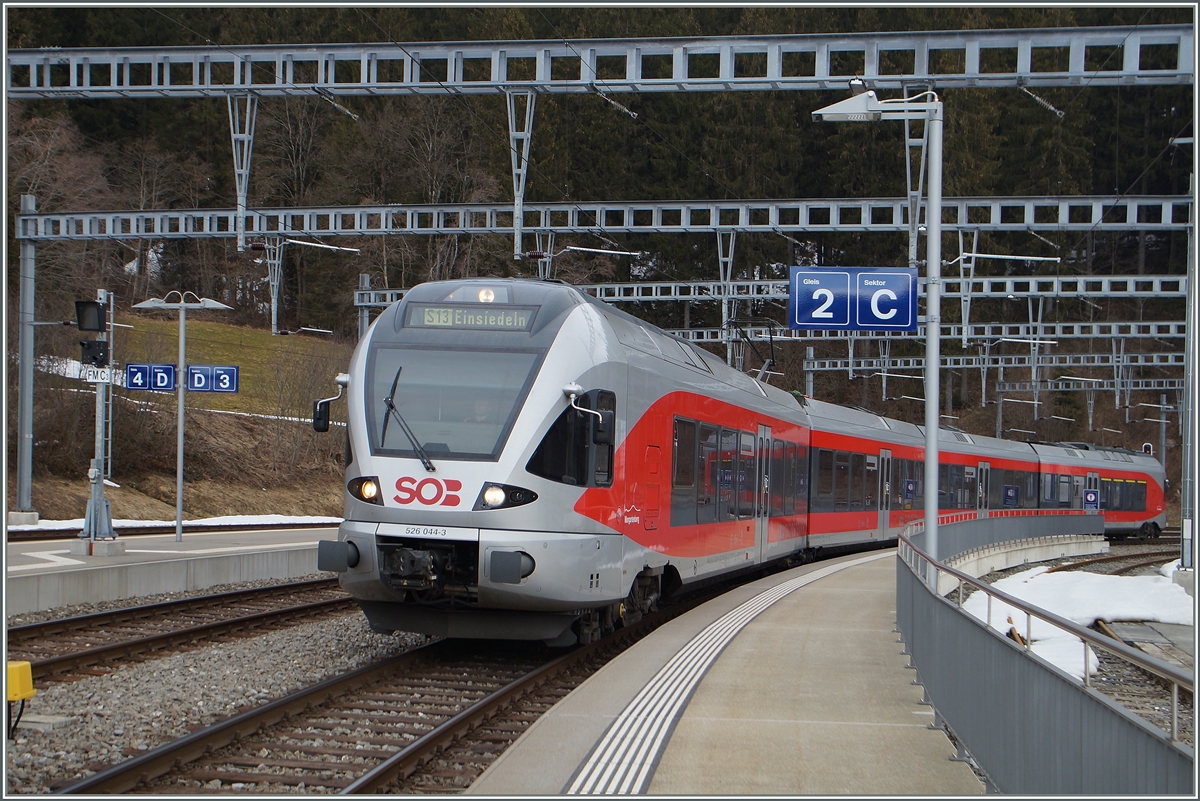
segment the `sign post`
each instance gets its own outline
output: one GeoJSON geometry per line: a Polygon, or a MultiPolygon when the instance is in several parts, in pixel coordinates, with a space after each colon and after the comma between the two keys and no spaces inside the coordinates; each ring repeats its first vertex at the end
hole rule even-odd
{"type": "Polygon", "coordinates": [[[106,411],[106,399],[111,381],[111,354],[108,348],[110,339],[107,328],[111,318],[105,313],[110,303],[111,294],[107,290],[98,289],[96,304],[77,302],[78,327],[82,330],[98,332],[97,341],[103,345],[97,350],[104,352],[100,365],[81,364],[81,378],[95,384],[96,400],[95,423],[95,457],[88,472],[91,490],[83,527],[79,538],[89,540],[88,551],[91,555],[95,540],[115,539],[116,535],[112,526],[110,502],[104,497],[106,411]],[[84,309],[93,312],[80,311],[81,303],[84,309]]]}
{"type": "MultiPolygon", "coordinates": [[[[135,309],[159,310],[170,309],[179,311],[179,347],[178,366],[186,365],[186,309],[213,309],[232,310],[232,307],[208,298],[201,298],[190,292],[171,291],[166,297],[178,296],[178,301],[172,301],[165,298],[153,298],[134,305],[135,309]],[[194,300],[188,301],[186,296],[191,296],[194,300]]],[[[176,541],[182,541],[183,487],[184,439],[184,407],[187,381],[178,382],[176,524],[176,541]]],[[[151,381],[157,381],[153,367],[169,367],[165,365],[151,365],[151,381]]],[[[170,380],[174,383],[175,371],[173,366],[169,373],[170,380]]],[[[165,381],[168,375],[167,371],[160,371],[158,375],[165,381]]]]}
{"type": "MultiPolygon", "coordinates": [[[[912,97],[880,100],[860,79],[850,81],[851,97],[813,112],[813,122],[846,122],[915,121],[924,123],[928,146],[928,177],[925,216],[927,234],[926,255],[925,444],[924,465],[925,493],[924,522],[926,552],[935,563],[938,558],[938,521],[937,492],[938,484],[940,409],[941,259],[944,106],[934,91],[926,91],[912,97]]],[[[936,570],[931,570],[927,580],[936,587],[936,570]]]]}

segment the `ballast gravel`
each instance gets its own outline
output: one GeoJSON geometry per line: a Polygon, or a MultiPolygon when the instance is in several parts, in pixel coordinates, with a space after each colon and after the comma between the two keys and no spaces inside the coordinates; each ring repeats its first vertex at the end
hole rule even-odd
{"type": "Polygon", "coordinates": [[[46,731],[19,726],[15,739],[6,741],[6,794],[46,793],[124,759],[127,749],[148,749],[185,735],[198,726],[207,725],[329,677],[400,653],[428,640],[420,634],[381,635],[371,632],[362,614],[356,611],[339,617],[299,625],[260,636],[223,643],[125,667],[105,675],[90,676],[76,682],[52,684],[26,703],[24,715],[68,717],[69,724],[46,731]]]}

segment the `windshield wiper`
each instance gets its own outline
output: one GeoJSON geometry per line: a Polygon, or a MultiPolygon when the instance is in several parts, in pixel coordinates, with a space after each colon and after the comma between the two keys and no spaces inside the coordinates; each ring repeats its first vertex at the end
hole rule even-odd
{"type": "Polygon", "coordinates": [[[427,471],[436,473],[436,469],[425,450],[394,404],[394,397],[403,365],[398,369],[394,378],[390,393],[384,400],[385,406],[390,415],[386,416],[384,422],[381,433],[380,446],[383,447],[386,440],[386,433],[390,416],[394,416],[403,431],[412,445],[415,453],[427,471]]]}

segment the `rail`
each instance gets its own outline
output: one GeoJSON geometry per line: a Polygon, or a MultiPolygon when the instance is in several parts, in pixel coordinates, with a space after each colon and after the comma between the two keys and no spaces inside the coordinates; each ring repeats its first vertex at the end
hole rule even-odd
{"type": "Polygon", "coordinates": [[[1089,669],[1089,646],[1101,649],[1144,670],[1171,686],[1172,705],[1171,716],[1171,738],[1173,742],[1179,742],[1179,690],[1194,694],[1194,683],[1191,675],[1183,670],[1146,654],[1120,641],[1116,641],[1067,619],[996,589],[992,586],[959,570],[938,563],[912,543],[911,536],[924,527],[923,520],[909,525],[899,537],[898,556],[918,578],[923,577],[932,582],[934,578],[939,580],[934,586],[940,586],[940,575],[945,573],[957,580],[957,589],[951,591],[956,608],[963,613],[963,589],[968,585],[988,595],[986,624],[991,629],[993,601],[998,600],[1024,613],[1026,622],[1023,651],[1030,655],[1032,647],[1032,622],[1035,617],[1082,640],[1083,687],[1091,687],[1089,669]]]}

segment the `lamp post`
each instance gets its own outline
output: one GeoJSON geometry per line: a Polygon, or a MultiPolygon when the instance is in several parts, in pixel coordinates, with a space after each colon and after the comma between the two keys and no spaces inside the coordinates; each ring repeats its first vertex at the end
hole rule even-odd
{"type": "Polygon", "coordinates": [[[813,112],[813,122],[924,121],[927,127],[928,149],[926,295],[925,405],[924,517],[926,550],[935,562],[938,555],[938,507],[940,348],[941,218],[942,214],[943,104],[934,92],[927,91],[910,98],[879,100],[874,91],[866,91],[862,81],[851,81],[854,96],[813,112]]]}
{"type": "Polygon", "coordinates": [[[176,542],[182,540],[183,488],[184,440],[184,407],[186,388],[186,314],[188,309],[211,309],[232,310],[232,307],[208,298],[200,298],[191,292],[172,291],[167,294],[166,298],[152,298],[134,305],[133,309],[172,310],[179,310],[179,342],[178,365],[176,377],[178,397],[177,444],[176,542]],[[176,296],[179,300],[171,301],[172,296],[176,296]],[[188,301],[188,296],[194,299],[188,301]]]}

